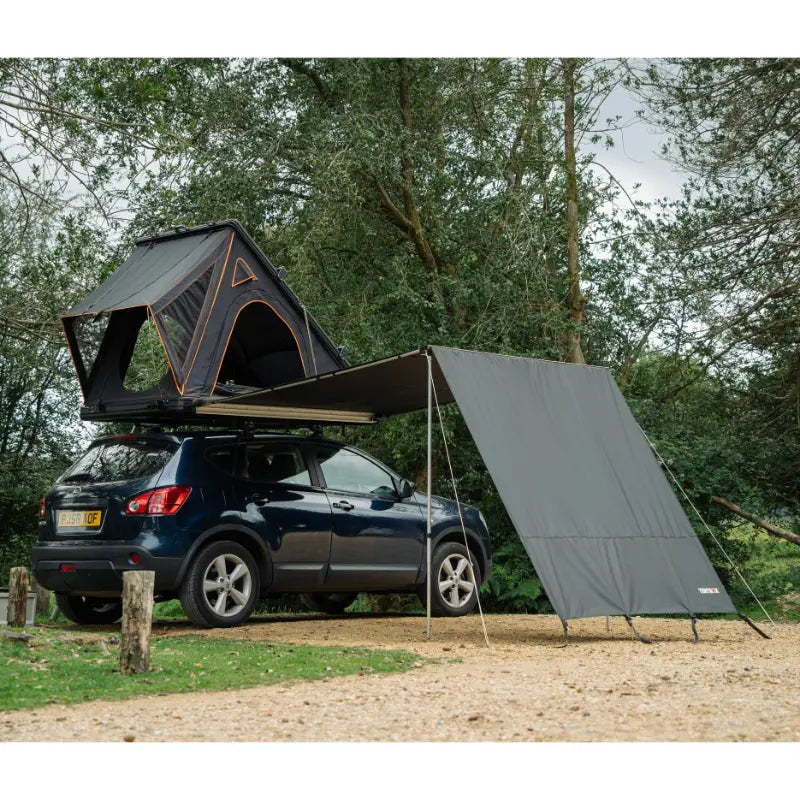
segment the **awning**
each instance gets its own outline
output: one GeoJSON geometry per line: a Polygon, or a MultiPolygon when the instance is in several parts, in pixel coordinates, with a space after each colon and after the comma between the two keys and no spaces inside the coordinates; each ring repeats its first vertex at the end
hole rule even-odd
{"type": "Polygon", "coordinates": [[[652,613],[736,613],[729,598],[608,369],[438,347],[426,351],[417,351],[310,379],[209,404],[198,411],[211,414],[230,414],[313,421],[366,422],[427,407],[427,352],[433,357],[432,373],[439,405],[456,401],[512,521],[557,613],[563,619],[595,616],[652,613]]]}
{"type": "MultiPolygon", "coordinates": [[[[323,374],[317,377],[210,402],[196,409],[199,414],[317,422],[369,423],[395,415],[425,409],[427,405],[427,350],[421,349],[361,365],[323,374]]],[[[454,402],[454,398],[435,358],[433,364],[433,376],[439,404],[444,405],[454,402]]]]}

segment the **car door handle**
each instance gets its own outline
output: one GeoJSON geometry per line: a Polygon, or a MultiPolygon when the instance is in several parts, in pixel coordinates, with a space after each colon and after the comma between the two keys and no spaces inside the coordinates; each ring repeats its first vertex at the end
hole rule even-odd
{"type": "Polygon", "coordinates": [[[333,507],[339,509],[346,511],[351,511],[354,507],[354,505],[344,499],[343,501],[337,501],[332,503],[333,507]]]}
{"type": "Polygon", "coordinates": [[[269,503],[269,500],[270,499],[259,493],[253,493],[248,497],[248,502],[252,502],[258,505],[263,505],[269,503]]]}

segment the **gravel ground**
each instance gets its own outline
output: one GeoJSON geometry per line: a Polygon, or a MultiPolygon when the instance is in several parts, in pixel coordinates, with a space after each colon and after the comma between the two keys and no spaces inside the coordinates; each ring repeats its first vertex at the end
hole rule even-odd
{"type": "MultiPolygon", "coordinates": [[[[644,645],[633,640],[624,621],[615,619],[609,635],[602,619],[572,622],[570,644],[562,648],[561,626],[556,616],[487,616],[491,648],[484,646],[478,618],[434,619],[432,641],[424,640],[424,619],[417,616],[383,616],[349,615],[337,618],[301,615],[257,620],[241,628],[208,633],[233,639],[404,649],[440,660],[436,664],[425,663],[405,673],[380,676],[352,676],[313,682],[297,682],[240,690],[160,696],[0,713],[0,740],[13,741],[379,741],[800,741],[800,625],[764,626],[774,637],[770,642],[760,638],[741,621],[700,621],[700,644],[692,644],[689,620],[636,619],[637,629],[653,643],[644,645]]],[[[158,624],[154,634],[167,637],[195,631],[186,623],[158,624]]]]}

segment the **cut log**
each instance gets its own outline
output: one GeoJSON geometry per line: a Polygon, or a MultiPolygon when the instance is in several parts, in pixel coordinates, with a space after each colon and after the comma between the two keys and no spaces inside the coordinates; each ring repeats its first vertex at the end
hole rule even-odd
{"type": "Polygon", "coordinates": [[[123,587],[122,602],[123,606],[120,651],[120,670],[121,674],[141,673],[149,671],[150,645],[153,605],[154,571],[128,571],[123,574],[123,587]]]}
{"type": "Polygon", "coordinates": [[[41,586],[37,586],[36,591],[36,609],[35,611],[36,615],[48,615],[50,610],[50,590],[47,589],[41,586]]]}
{"type": "Polygon", "coordinates": [[[721,497],[712,496],[712,500],[716,503],[728,509],[738,516],[749,521],[765,530],[772,535],[790,542],[800,546],[800,535],[786,529],[780,527],[751,513],[744,510],[739,506],[721,497]]]}
{"type": "Polygon", "coordinates": [[[26,620],[26,612],[27,598],[29,586],[29,578],[25,567],[15,567],[10,569],[9,578],[9,593],[7,615],[7,625],[14,627],[24,627],[26,620]]]}

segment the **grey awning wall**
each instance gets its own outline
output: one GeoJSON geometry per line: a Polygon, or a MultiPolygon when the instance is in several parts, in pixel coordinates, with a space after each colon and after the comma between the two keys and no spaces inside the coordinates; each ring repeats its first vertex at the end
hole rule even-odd
{"type": "Polygon", "coordinates": [[[432,349],[515,527],[557,612],[564,619],[594,616],[651,613],[734,613],[734,608],[608,369],[442,348],[432,349]]]}
{"type": "MultiPolygon", "coordinates": [[[[610,373],[605,369],[432,346],[434,381],[440,405],[456,401],[515,527],[558,614],[564,619],[594,616],[651,613],[734,613],[734,608],[610,373]]],[[[260,407],[274,418],[363,422],[427,407],[427,356],[422,350],[205,406],[201,409],[212,414],[226,403],[233,414],[251,414],[260,407]]]]}

